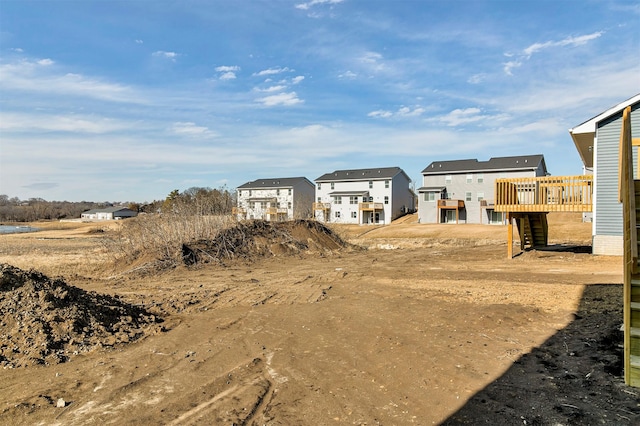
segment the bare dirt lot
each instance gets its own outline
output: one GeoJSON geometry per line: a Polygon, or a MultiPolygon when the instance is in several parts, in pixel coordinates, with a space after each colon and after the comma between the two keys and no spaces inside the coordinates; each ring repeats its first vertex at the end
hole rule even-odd
{"type": "MultiPolygon", "coordinates": [[[[0,362],[0,424],[25,425],[157,424],[320,425],[346,424],[625,425],[640,424],[640,389],[625,387],[622,378],[622,259],[588,254],[591,224],[581,223],[579,215],[550,215],[550,248],[507,259],[506,226],[420,225],[411,216],[385,227],[340,226],[331,229],[354,246],[336,248],[313,233],[316,244],[293,250],[290,242],[260,257],[222,263],[203,263],[155,272],[113,262],[104,240],[120,224],[44,223],[38,233],[0,235],[0,263],[6,264],[0,284],[0,362]],[[70,312],[71,306],[88,308],[70,312]]],[[[201,251],[206,242],[191,247],[201,251]]]]}

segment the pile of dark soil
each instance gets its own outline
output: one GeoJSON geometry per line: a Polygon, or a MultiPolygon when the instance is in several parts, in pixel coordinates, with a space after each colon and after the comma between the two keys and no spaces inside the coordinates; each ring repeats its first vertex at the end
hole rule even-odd
{"type": "Polygon", "coordinates": [[[182,246],[182,255],[184,263],[188,265],[213,262],[223,264],[227,261],[237,259],[250,260],[260,257],[266,257],[282,255],[294,255],[306,252],[318,252],[323,253],[351,246],[329,228],[317,221],[305,220],[299,220],[283,222],[271,222],[260,220],[243,222],[222,231],[212,240],[199,240],[182,246]]]}
{"type": "Polygon", "coordinates": [[[154,330],[162,329],[158,324],[162,320],[142,309],[121,301],[117,297],[90,292],[69,285],[60,279],[51,279],[35,270],[25,271],[7,264],[0,264],[0,365],[6,368],[22,367],[41,364],[55,364],[67,361],[72,356],[102,347],[109,347],[133,341],[154,330]]]}

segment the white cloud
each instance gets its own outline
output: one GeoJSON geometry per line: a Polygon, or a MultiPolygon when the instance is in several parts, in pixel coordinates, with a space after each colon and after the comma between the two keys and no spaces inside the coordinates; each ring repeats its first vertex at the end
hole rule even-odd
{"type": "Polygon", "coordinates": [[[236,72],[240,70],[240,66],[219,66],[215,68],[215,71],[221,73],[219,77],[220,80],[229,80],[236,79],[236,72]]]}
{"type": "Polygon", "coordinates": [[[456,109],[452,111],[448,114],[444,116],[438,118],[438,120],[445,123],[449,126],[457,126],[462,124],[466,124],[480,121],[486,118],[486,116],[481,115],[481,110],[478,108],[468,108],[464,109],[456,109]]]}
{"type": "Polygon", "coordinates": [[[188,136],[192,137],[199,136],[213,136],[213,134],[207,127],[203,126],[198,126],[192,122],[174,122],[171,128],[171,131],[176,134],[188,136]]]}
{"type": "Polygon", "coordinates": [[[517,55],[509,54],[504,55],[510,58],[516,56],[515,58],[503,64],[503,71],[508,75],[512,75],[512,70],[522,66],[525,60],[529,60],[535,54],[549,48],[571,46],[580,46],[600,37],[605,33],[602,31],[575,37],[568,37],[564,39],[556,41],[549,41],[542,43],[535,43],[524,49],[521,54],[517,55]]]}
{"type": "Polygon", "coordinates": [[[472,75],[467,81],[468,83],[473,84],[477,84],[481,83],[486,79],[487,75],[483,73],[479,73],[479,74],[472,75]]]}
{"type": "Polygon", "coordinates": [[[23,91],[45,94],[55,94],[67,96],[80,96],[111,101],[143,103],[142,96],[134,92],[131,88],[74,73],[60,73],[58,68],[53,66],[54,61],[47,59],[33,61],[23,60],[5,64],[0,64],[0,88],[6,92],[23,91]]]}
{"type": "Polygon", "coordinates": [[[136,39],[135,42],[137,44],[142,44],[144,43],[143,40],[139,39],[136,39]]]}
{"type": "Polygon", "coordinates": [[[291,81],[291,83],[295,85],[298,84],[304,80],[306,78],[303,76],[295,76],[291,81]]]}
{"type": "Polygon", "coordinates": [[[349,70],[347,70],[347,71],[343,73],[338,75],[338,78],[343,78],[352,79],[357,77],[357,74],[349,70]]]}
{"type": "Polygon", "coordinates": [[[238,66],[219,66],[215,68],[215,71],[220,72],[236,72],[240,70],[240,67],[238,66]]]}
{"type": "Polygon", "coordinates": [[[172,61],[173,62],[175,62],[177,57],[179,56],[176,52],[162,51],[157,51],[152,54],[152,55],[156,57],[160,57],[168,59],[172,61]]]}
{"type": "Polygon", "coordinates": [[[367,114],[367,116],[375,118],[388,118],[394,115],[391,111],[381,110],[377,110],[371,112],[367,114]]]}
{"type": "Polygon", "coordinates": [[[101,117],[71,115],[30,114],[1,112],[0,115],[0,129],[13,132],[60,132],[79,133],[102,134],[124,130],[132,127],[131,124],[121,120],[112,119],[101,117]]]}
{"type": "Polygon", "coordinates": [[[404,106],[399,108],[396,112],[385,110],[379,110],[373,111],[367,114],[368,117],[379,118],[404,117],[416,117],[422,115],[426,110],[419,106],[412,108],[404,106]]]}
{"type": "Polygon", "coordinates": [[[235,79],[237,78],[235,73],[228,71],[230,72],[226,72],[220,75],[219,78],[221,80],[230,80],[235,79]]]}
{"type": "Polygon", "coordinates": [[[255,76],[261,76],[278,74],[286,72],[291,72],[295,70],[289,69],[288,67],[280,68],[282,67],[277,67],[275,68],[271,68],[263,70],[253,74],[255,76]]]}
{"type": "Polygon", "coordinates": [[[288,93],[282,93],[275,95],[268,96],[261,98],[255,100],[261,103],[266,106],[279,106],[281,105],[286,106],[290,106],[298,104],[304,102],[298,98],[296,92],[292,92],[288,93]]]}
{"type": "Polygon", "coordinates": [[[568,37],[562,40],[558,41],[550,41],[543,43],[535,43],[525,49],[523,52],[526,56],[528,60],[531,56],[535,53],[547,48],[553,47],[576,46],[583,45],[590,41],[600,37],[603,33],[605,32],[602,31],[580,36],[576,37],[568,37]]]}
{"type": "Polygon", "coordinates": [[[295,8],[303,10],[307,10],[314,6],[319,5],[327,4],[331,5],[340,3],[344,1],[345,0],[311,0],[310,2],[297,4],[296,3],[295,8]]]}
{"type": "Polygon", "coordinates": [[[271,86],[265,89],[255,89],[258,91],[262,92],[266,92],[270,93],[280,91],[286,89],[286,86],[282,85],[278,85],[274,86],[271,86]]]}

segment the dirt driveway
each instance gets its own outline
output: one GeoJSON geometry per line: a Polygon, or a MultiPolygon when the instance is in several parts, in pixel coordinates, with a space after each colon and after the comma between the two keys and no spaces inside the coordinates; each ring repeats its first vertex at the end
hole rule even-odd
{"type": "Polygon", "coordinates": [[[639,389],[624,387],[621,375],[621,259],[585,254],[589,225],[563,216],[551,228],[552,248],[506,259],[505,227],[421,225],[409,222],[382,228],[343,227],[339,233],[368,250],[345,250],[315,255],[280,256],[226,267],[211,265],[143,276],[102,268],[100,235],[87,229],[54,229],[30,235],[0,236],[0,262],[62,276],[69,285],[116,296],[126,302],[143,307],[164,318],[164,329],[133,343],[95,350],[60,364],[0,370],[0,424],[157,424],[180,425],[211,424],[287,425],[378,424],[388,425],[423,424],[587,425],[592,424],[630,425],[640,423],[639,389]]]}

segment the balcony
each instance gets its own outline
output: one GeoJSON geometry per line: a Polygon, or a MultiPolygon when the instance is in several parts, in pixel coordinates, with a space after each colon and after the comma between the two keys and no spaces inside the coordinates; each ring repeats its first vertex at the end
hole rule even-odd
{"type": "Polygon", "coordinates": [[[359,210],[362,211],[369,211],[384,210],[384,205],[383,203],[371,202],[365,202],[363,203],[359,203],[359,210]]]}
{"type": "Polygon", "coordinates": [[[331,203],[315,202],[313,204],[313,210],[331,210],[331,203]]]}
{"type": "Polygon", "coordinates": [[[593,208],[593,175],[581,175],[579,176],[549,176],[529,178],[519,178],[497,179],[495,185],[495,211],[502,212],[591,212],[593,208]]]}
{"type": "Polygon", "coordinates": [[[464,200],[446,199],[439,199],[437,205],[438,209],[460,209],[464,208],[465,204],[464,205],[464,200]]]}
{"type": "Polygon", "coordinates": [[[286,215],[288,214],[288,210],[286,208],[270,207],[265,210],[266,214],[273,215],[286,215]]]}

